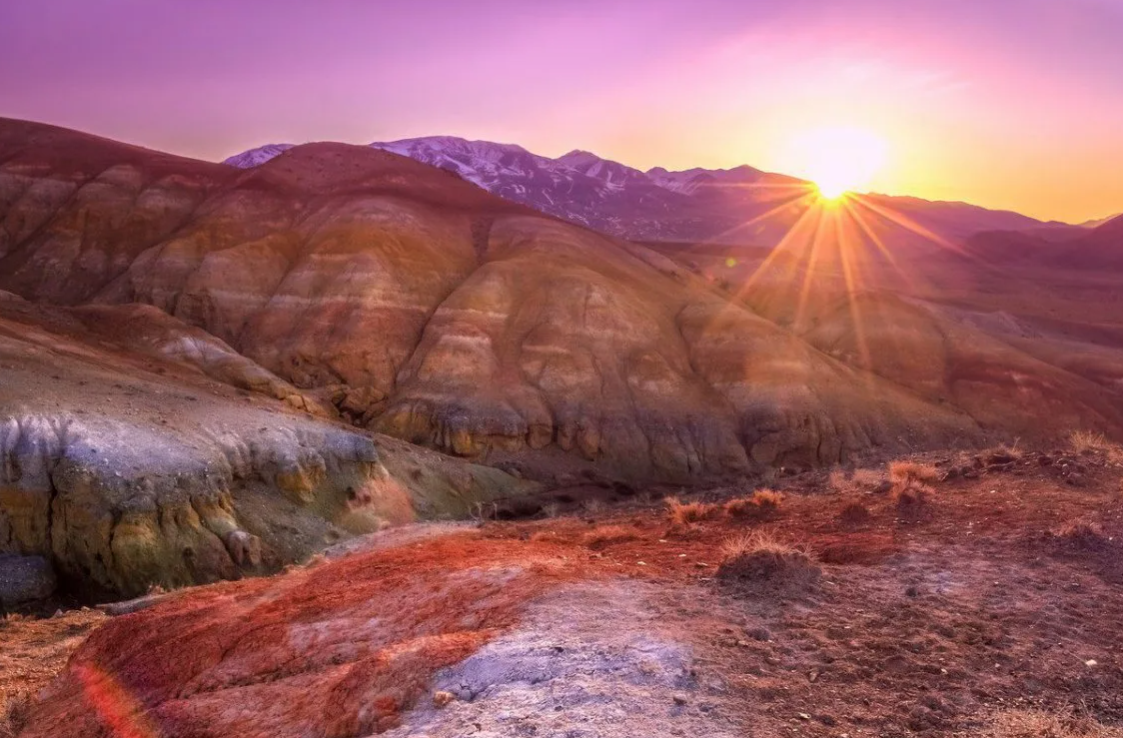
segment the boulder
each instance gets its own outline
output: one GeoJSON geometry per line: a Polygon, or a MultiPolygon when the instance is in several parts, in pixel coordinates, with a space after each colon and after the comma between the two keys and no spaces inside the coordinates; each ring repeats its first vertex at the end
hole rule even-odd
{"type": "Polygon", "coordinates": [[[7,608],[15,607],[47,599],[55,592],[57,585],[56,575],[49,561],[42,556],[22,556],[7,554],[0,554],[0,606],[7,608]]]}

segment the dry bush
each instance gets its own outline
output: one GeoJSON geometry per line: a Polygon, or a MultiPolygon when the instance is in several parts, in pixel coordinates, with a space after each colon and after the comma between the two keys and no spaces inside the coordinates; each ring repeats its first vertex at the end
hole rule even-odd
{"type": "Polygon", "coordinates": [[[761,582],[779,585],[806,585],[817,581],[822,573],[814,556],[804,548],[784,542],[761,530],[728,539],[722,547],[723,560],[718,570],[718,576],[723,579],[744,582],[761,582]]]}
{"type": "Polygon", "coordinates": [[[784,494],[770,489],[762,489],[756,491],[748,497],[731,500],[725,504],[724,511],[729,517],[756,520],[762,520],[769,519],[777,515],[784,501],[784,494]]]}
{"type": "Polygon", "coordinates": [[[683,503],[676,496],[665,499],[672,523],[678,527],[708,519],[716,515],[720,508],[716,505],[698,502],[688,503],[683,503]]]}
{"type": "Polygon", "coordinates": [[[895,461],[888,464],[889,477],[895,488],[902,489],[912,482],[926,484],[936,481],[940,475],[939,471],[934,465],[911,461],[895,461]]]}
{"type": "Polygon", "coordinates": [[[20,690],[6,693],[0,691],[0,738],[14,738],[26,725],[31,701],[29,692],[20,690]]]}
{"type": "Polygon", "coordinates": [[[835,469],[830,472],[828,482],[829,486],[835,493],[844,494],[853,490],[852,480],[848,478],[846,472],[841,469],[835,469]]]}
{"type": "Polygon", "coordinates": [[[582,538],[582,543],[591,549],[598,550],[612,545],[640,539],[641,535],[637,529],[631,526],[613,525],[604,525],[595,528],[585,533],[582,538]]]}
{"type": "Polygon", "coordinates": [[[1105,726],[1091,718],[1076,717],[1069,713],[1053,713],[1037,710],[1006,710],[996,714],[992,723],[991,729],[986,735],[990,738],[1123,738],[1123,729],[1105,726]]]}

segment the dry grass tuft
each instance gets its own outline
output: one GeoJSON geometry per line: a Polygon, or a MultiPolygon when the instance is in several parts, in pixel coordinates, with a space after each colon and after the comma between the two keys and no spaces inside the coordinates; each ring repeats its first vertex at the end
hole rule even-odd
{"type": "Polygon", "coordinates": [[[851,477],[851,483],[864,491],[875,488],[884,481],[884,476],[882,472],[872,469],[856,469],[851,477]]]}
{"type": "Polygon", "coordinates": [[[723,559],[718,571],[718,576],[723,579],[741,582],[760,582],[778,585],[808,585],[818,580],[821,575],[821,570],[814,556],[804,548],[781,541],[770,534],[761,530],[727,540],[722,548],[723,559]]]}
{"type": "Polygon", "coordinates": [[[898,514],[902,519],[911,520],[919,519],[927,512],[930,501],[935,491],[929,484],[939,479],[939,471],[935,466],[912,461],[896,461],[889,464],[888,469],[890,479],[893,485],[892,495],[897,505],[898,514]]]}
{"type": "Polygon", "coordinates": [[[666,499],[671,522],[676,526],[684,526],[714,517],[721,510],[717,505],[698,502],[688,503],[683,503],[676,497],[671,497],[666,499]]]}
{"type": "Polygon", "coordinates": [[[872,469],[856,469],[848,477],[844,470],[836,469],[829,475],[829,486],[836,494],[845,495],[873,491],[885,481],[885,473],[872,469]]]}
{"type": "Polygon", "coordinates": [[[26,725],[28,714],[30,710],[31,698],[28,692],[20,690],[7,693],[0,691],[0,738],[15,738],[26,725]]]}
{"type": "Polygon", "coordinates": [[[723,508],[725,512],[729,517],[754,520],[763,520],[772,518],[778,514],[784,500],[784,494],[770,489],[760,489],[749,496],[728,501],[723,508]]]}
{"type": "Polygon", "coordinates": [[[639,530],[631,526],[613,525],[604,525],[595,528],[585,533],[582,539],[582,543],[589,548],[596,550],[602,549],[612,545],[637,540],[642,537],[639,530]]]}
{"type": "Polygon", "coordinates": [[[983,734],[989,738],[1123,738],[1123,729],[1106,726],[1090,718],[1076,717],[1069,713],[1053,713],[1037,710],[1006,710],[996,714],[989,732],[983,734]]]}
{"type": "Polygon", "coordinates": [[[992,457],[997,456],[1011,459],[1016,461],[1024,458],[1025,452],[1019,448],[1019,444],[1016,440],[1012,445],[1008,444],[1002,444],[994,448],[990,449],[989,453],[992,457]]]}
{"type": "Polygon", "coordinates": [[[1070,436],[1069,445],[1073,452],[1078,454],[1093,453],[1103,453],[1109,462],[1116,464],[1123,463],[1123,446],[1111,441],[1102,433],[1081,430],[1075,432],[1070,436]]]}
{"type": "Polygon", "coordinates": [[[904,488],[911,482],[916,482],[927,484],[938,480],[940,474],[938,469],[933,465],[912,461],[895,461],[888,464],[889,478],[897,488],[904,488]]]}

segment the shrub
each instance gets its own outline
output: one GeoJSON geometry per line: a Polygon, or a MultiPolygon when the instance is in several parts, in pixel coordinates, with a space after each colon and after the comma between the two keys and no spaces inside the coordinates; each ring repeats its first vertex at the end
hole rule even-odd
{"type": "Polygon", "coordinates": [[[722,549],[723,558],[718,570],[718,576],[723,579],[741,582],[754,582],[778,585],[806,585],[817,581],[821,575],[821,570],[812,554],[803,548],[786,543],[763,531],[755,531],[727,540],[722,549]]]}
{"type": "Polygon", "coordinates": [[[768,489],[756,490],[751,496],[730,500],[725,504],[724,511],[729,517],[746,519],[759,520],[769,519],[777,515],[784,500],[784,494],[768,489]]]}
{"type": "Polygon", "coordinates": [[[715,505],[698,502],[684,503],[675,497],[669,497],[666,501],[672,523],[677,526],[682,526],[711,518],[716,514],[719,508],[715,505]]]}
{"type": "Polygon", "coordinates": [[[895,488],[902,489],[912,482],[926,484],[936,481],[939,477],[939,471],[934,465],[911,461],[895,461],[888,464],[889,477],[895,488]]]}
{"type": "Polygon", "coordinates": [[[635,540],[641,538],[640,532],[634,527],[618,525],[606,525],[597,527],[585,533],[582,539],[584,545],[595,550],[604,548],[608,546],[635,540]]]}
{"type": "Polygon", "coordinates": [[[846,472],[841,469],[836,469],[831,471],[828,481],[829,486],[835,493],[843,494],[852,491],[853,487],[852,480],[847,478],[846,472]]]}

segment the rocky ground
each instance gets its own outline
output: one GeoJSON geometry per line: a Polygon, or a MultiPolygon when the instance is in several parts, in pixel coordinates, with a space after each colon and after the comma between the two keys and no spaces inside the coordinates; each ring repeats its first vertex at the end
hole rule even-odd
{"type": "Polygon", "coordinates": [[[467,525],[407,526],[350,543],[278,576],[198,587],[155,597],[132,613],[113,617],[82,610],[40,620],[8,619],[0,630],[7,696],[36,692],[36,699],[15,713],[19,736],[355,736],[680,735],[795,736],[1118,736],[1123,717],[1123,635],[1123,452],[1087,437],[1078,447],[1029,453],[1015,449],[924,456],[891,479],[884,468],[780,475],[768,483],[784,495],[777,505],[725,502],[746,497],[759,483],[713,489],[668,507],[669,488],[646,488],[623,502],[554,501],[551,517],[467,525]],[[729,541],[749,534],[752,545],[730,553],[729,541]],[[772,558],[756,559],[763,542],[772,558]]]}

